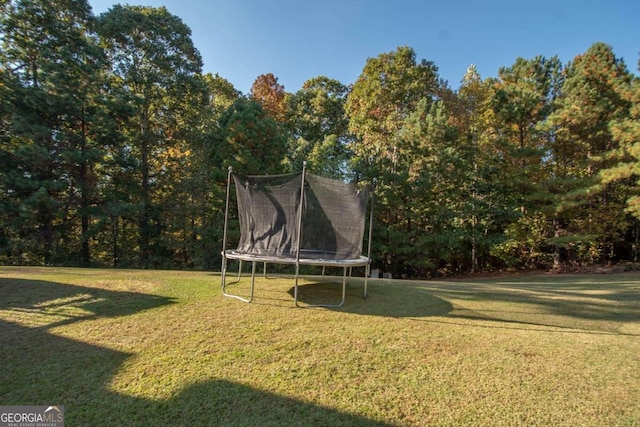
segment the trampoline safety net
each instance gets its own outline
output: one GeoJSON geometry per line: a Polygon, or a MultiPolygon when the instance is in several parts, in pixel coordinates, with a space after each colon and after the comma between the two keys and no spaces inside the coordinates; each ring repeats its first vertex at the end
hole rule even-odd
{"type": "Polygon", "coordinates": [[[240,238],[236,253],[262,257],[274,257],[295,260],[299,241],[301,259],[351,260],[359,258],[362,253],[362,244],[364,235],[369,189],[359,189],[356,185],[307,173],[302,180],[301,173],[292,174],[269,176],[249,176],[233,175],[237,198],[240,229],[240,238]],[[302,216],[299,211],[302,205],[302,216]],[[302,195],[303,203],[299,203],[302,195]]]}

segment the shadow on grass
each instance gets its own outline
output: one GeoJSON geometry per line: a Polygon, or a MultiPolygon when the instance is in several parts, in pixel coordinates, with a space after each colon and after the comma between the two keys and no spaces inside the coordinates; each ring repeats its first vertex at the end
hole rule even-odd
{"type": "Polygon", "coordinates": [[[423,286],[433,295],[452,302],[454,309],[446,316],[450,323],[456,319],[496,322],[492,327],[512,329],[522,327],[539,326],[545,328],[556,328],[558,332],[609,334],[636,336],[640,335],[624,327],[640,323],[640,281],[635,276],[623,276],[618,280],[584,276],[543,276],[539,277],[525,277],[518,280],[508,280],[456,282],[424,282],[423,286]]]}
{"type": "Polygon", "coordinates": [[[347,414],[328,408],[258,390],[244,385],[223,380],[213,380],[192,385],[173,398],[165,402],[154,403],[159,417],[151,417],[152,425],[177,425],[264,426],[298,425],[303,426],[391,426],[388,424],[367,419],[353,414],[347,414]]]}
{"type": "Polygon", "coordinates": [[[0,278],[0,310],[18,321],[22,318],[30,322],[29,326],[48,328],[94,318],[130,315],[145,310],[159,307],[173,303],[173,299],[167,297],[123,291],[117,291],[58,283],[48,281],[7,278],[0,278]]]}
{"type": "MultiPolygon", "coordinates": [[[[633,325],[640,322],[640,276],[623,276],[619,277],[561,276],[521,277],[517,280],[441,281],[419,281],[375,280],[369,281],[369,298],[363,300],[363,284],[358,282],[348,284],[345,304],[341,307],[331,309],[336,311],[384,317],[403,317],[420,318],[441,317],[440,322],[469,326],[468,320],[482,322],[477,324],[483,327],[511,329],[538,327],[542,330],[549,331],[553,328],[560,332],[606,334],[638,336],[634,329],[625,328],[625,324],[633,325]]],[[[337,279],[332,280],[324,278],[299,287],[299,301],[304,304],[337,303],[341,300],[341,282],[337,279]]],[[[288,292],[293,297],[293,287],[288,292]]]]}
{"type": "Polygon", "coordinates": [[[0,400],[3,405],[64,405],[67,425],[124,426],[176,425],[245,425],[266,426],[299,425],[364,426],[382,426],[386,424],[316,405],[258,390],[244,385],[222,380],[205,381],[188,387],[170,399],[161,401],[122,395],[108,389],[109,381],[126,360],[133,355],[80,342],[0,321],[0,333],[3,337],[0,355],[3,365],[0,375],[0,400]]]}
{"type": "Polygon", "coordinates": [[[0,279],[0,398],[1,405],[65,405],[65,419],[68,425],[134,426],[165,425],[181,426],[202,425],[252,425],[269,426],[292,425],[382,426],[386,424],[298,400],[280,396],[228,381],[214,379],[191,385],[167,400],[155,400],[129,396],[118,393],[109,388],[110,381],[126,361],[135,355],[82,342],[52,333],[50,329],[60,325],[99,318],[132,315],[142,310],[157,308],[172,303],[168,298],[130,292],[113,291],[42,281],[0,279]]]}
{"type": "Polygon", "coordinates": [[[108,389],[108,385],[112,377],[132,354],[112,350],[45,333],[40,329],[32,329],[0,321],[1,342],[0,357],[4,365],[0,373],[0,401],[4,405],[64,405],[67,425],[124,426],[211,426],[215,425],[234,426],[328,425],[335,426],[383,426],[388,425],[355,415],[277,395],[225,380],[211,380],[191,385],[168,400],[159,401],[123,395],[108,389]]]}
{"type": "MultiPolygon", "coordinates": [[[[439,297],[430,292],[423,286],[408,284],[386,284],[380,282],[369,284],[367,298],[363,298],[364,292],[363,283],[348,283],[344,306],[332,309],[342,312],[373,316],[398,318],[405,317],[416,317],[445,316],[453,310],[452,304],[445,299],[439,297]]],[[[340,302],[342,293],[342,286],[341,282],[325,280],[299,286],[298,300],[303,304],[336,304],[340,302]]],[[[290,288],[289,293],[293,297],[294,288],[290,288]]]]}

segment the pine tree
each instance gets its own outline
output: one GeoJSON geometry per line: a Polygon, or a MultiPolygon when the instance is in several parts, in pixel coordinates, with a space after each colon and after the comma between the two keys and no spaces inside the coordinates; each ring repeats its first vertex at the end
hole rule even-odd
{"type": "Polygon", "coordinates": [[[69,253],[78,254],[83,265],[90,264],[91,211],[95,189],[94,166],[100,155],[100,145],[96,139],[103,125],[100,113],[103,58],[91,32],[92,18],[89,5],[84,1],[14,1],[3,4],[0,26],[2,35],[1,55],[3,115],[6,119],[7,144],[3,146],[3,218],[8,258],[13,262],[41,263],[68,262],[69,253]]]}
{"type": "Polygon", "coordinates": [[[554,157],[557,174],[563,176],[557,207],[562,222],[563,236],[555,242],[562,245],[570,257],[581,263],[591,263],[612,260],[614,243],[621,238],[629,227],[623,208],[626,196],[619,185],[602,185],[599,176],[599,172],[612,166],[611,152],[618,149],[618,142],[610,132],[610,124],[628,119],[630,103],[621,96],[620,88],[628,85],[631,77],[623,61],[615,57],[611,47],[603,43],[595,43],[582,55],[577,56],[567,67],[565,80],[555,113],[551,117],[550,122],[556,129],[554,140],[554,157]]]}

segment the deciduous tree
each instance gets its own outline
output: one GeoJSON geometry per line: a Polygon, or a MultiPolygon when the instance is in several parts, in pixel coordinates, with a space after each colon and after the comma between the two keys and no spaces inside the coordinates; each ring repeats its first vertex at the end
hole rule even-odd
{"type": "Polygon", "coordinates": [[[138,166],[135,172],[139,183],[136,200],[138,211],[140,260],[143,266],[152,266],[157,259],[167,259],[167,246],[163,239],[163,230],[166,225],[162,219],[161,195],[164,178],[178,176],[168,171],[179,164],[172,165],[168,162],[184,155],[185,145],[185,135],[180,125],[188,122],[194,104],[207,102],[202,96],[203,87],[199,77],[202,65],[200,54],[192,43],[190,29],[177,17],[169,13],[166,8],[117,5],[99,17],[99,34],[111,62],[113,74],[121,87],[134,98],[135,117],[127,130],[127,153],[136,160],[138,166]]]}
{"type": "Polygon", "coordinates": [[[403,270],[410,267],[407,260],[413,257],[406,252],[407,241],[403,233],[412,233],[415,204],[428,195],[424,188],[416,188],[413,181],[407,178],[429,172],[421,170],[416,161],[413,138],[403,137],[403,129],[411,115],[422,117],[429,111],[439,89],[436,66],[431,62],[424,60],[417,62],[414,50],[408,47],[401,47],[394,51],[368,60],[347,99],[346,110],[349,121],[349,129],[355,138],[350,148],[354,152],[358,173],[368,179],[378,178],[379,209],[377,222],[381,229],[378,234],[386,237],[378,240],[378,259],[384,259],[385,267],[401,274],[411,273],[403,270]]]}
{"type": "Polygon", "coordinates": [[[290,97],[288,111],[287,127],[290,133],[290,140],[289,159],[294,170],[301,170],[303,160],[307,161],[309,170],[316,173],[337,178],[345,178],[348,173],[348,165],[351,155],[348,145],[350,141],[348,130],[348,121],[345,114],[344,107],[349,89],[338,81],[323,76],[319,76],[305,82],[300,90],[290,97]]]}
{"type": "Polygon", "coordinates": [[[287,95],[284,86],[278,83],[278,78],[271,73],[267,73],[257,77],[252,86],[250,92],[250,97],[262,105],[263,110],[269,114],[279,123],[285,123],[287,112],[287,95]]]}

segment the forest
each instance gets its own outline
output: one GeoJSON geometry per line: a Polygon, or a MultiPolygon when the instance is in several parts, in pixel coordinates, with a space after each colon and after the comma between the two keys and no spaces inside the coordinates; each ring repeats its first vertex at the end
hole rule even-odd
{"type": "Polygon", "coordinates": [[[297,92],[287,92],[272,73],[257,76],[249,94],[243,94],[221,75],[202,72],[203,63],[188,26],[165,8],[119,5],[96,17],[85,0],[6,0],[0,6],[0,265],[38,265],[217,270],[220,266],[227,170],[230,165],[240,174],[273,174],[301,170],[303,160],[312,173],[367,184],[377,179],[372,265],[397,277],[431,277],[496,271],[538,269],[566,271],[595,265],[638,262],[640,246],[640,80],[607,44],[595,40],[591,47],[563,65],[557,57],[515,58],[513,64],[500,67],[495,78],[482,78],[471,65],[455,90],[438,75],[437,63],[419,58],[409,45],[367,59],[356,82],[343,83],[320,75],[309,78],[297,92]]]}

